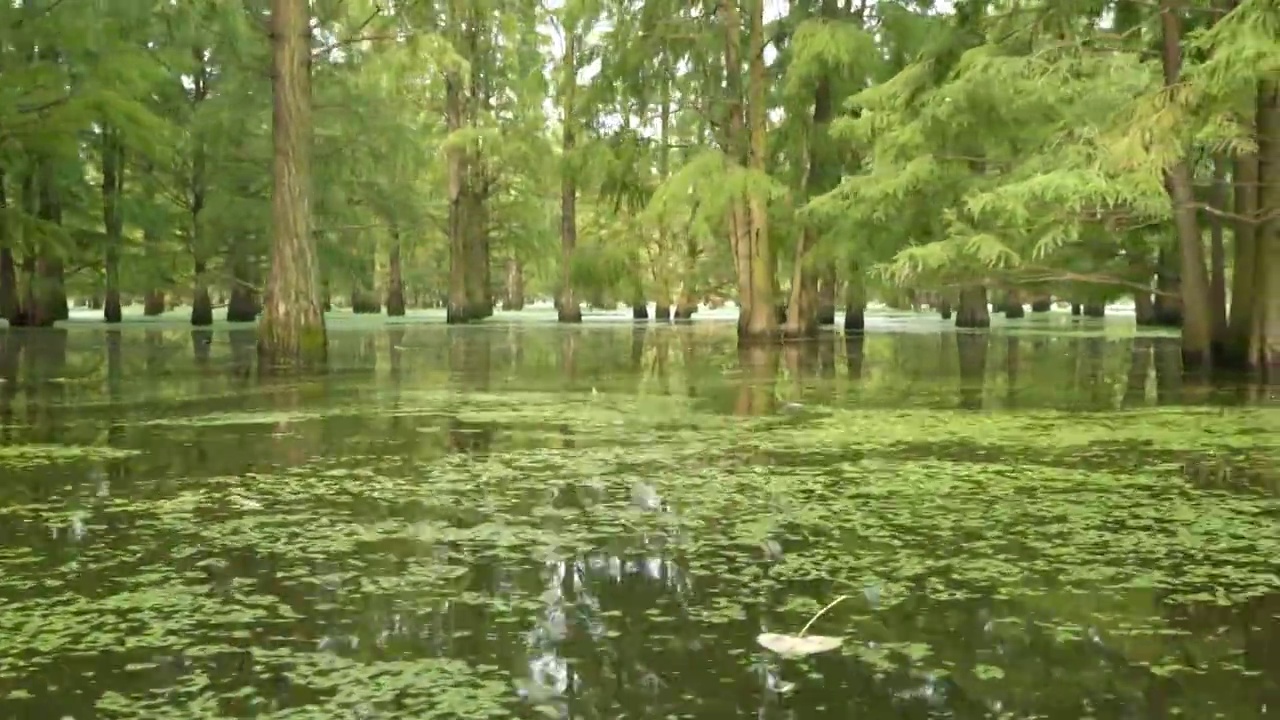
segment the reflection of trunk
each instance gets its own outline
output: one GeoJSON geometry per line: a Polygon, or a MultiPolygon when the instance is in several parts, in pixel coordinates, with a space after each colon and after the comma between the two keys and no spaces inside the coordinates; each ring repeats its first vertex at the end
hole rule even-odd
{"type": "Polygon", "coordinates": [[[990,326],[990,317],[988,305],[986,288],[982,286],[964,286],[960,292],[959,306],[954,325],[958,328],[985,328],[990,326]]]}
{"type": "Polygon", "coordinates": [[[508,311],[519,311],[524,308],[523,265],[516,257],[508,257],[505,262],[505,295],[503,303],[503,308],[508,311]]]}
{"type": "MultiPolygon", "coordinates": [[[[1211,363],[1212,319],[1211,302],[1201,234],[1198,221],[1192,169],[1185,157],[1177,160],[1166,172],[1166,188],[1173,204],[1174,222],[1178,239],[1183,306],[1182,351],[1185,365],[1194,368],[1211,363]]],[[[1174,0],[1161,0],[1162,64],[1165,87],[1174,89],[1180,82],[1182,59],[1182,15],[1174,0]]]]}
{"type": "Polygon", "coordinates": [[[576,368],[577,330],[569,330],[563,334],[560,351],[560,371],[561,377],[567,384],[572,384],[576,377],[576,368]]]}
{"type": "Polygon", "coordinates": [[[742,416],[760,416],[768,414],[774,410],[776,402],[775,386],[779,361],[779,353],[777,347],[756,345],[739,349],[739,364],[742,370],[737,400],[735,406],[735,414],[742,416]]]}
{"type": "Polygon", "coordinates": [[[101,156],[103,217],[105,254],[104,258],[105,272],[105,283],[104,318],[107,323],[119,323],[122,319],[122,313],[119,284],[119,260],[123,229],[123,218],[120,206],[123,183],[124,146],[117,130],[105,122],[101,128],[102,138],[101,156]]]}
{"type": "Polygon", "coordinates": [[[1150,338],[1136,337],[1132,340],[1131,360],[1124,399],[1125,405],[1136,405],[1145,403],[1146,395],[1146,388],[1152,365],[1152,342],[1150,338]]]}
{"type": "Polygon", "coordinates": [[[1007,338],[1006,345],[1006,389],[1007,401],[1012,407],[1017,391],[1018,379],[1020,371],[1020,338],[1014,334],[1007,338]]]}
{"type": "Polygon", "coordinates": [[[1154,345],[1154,361],[1156,377],[1156,388],[1157,402],[1162,405],[1177,404],[1181,401],[1182,379],[1183,371],[1179,344],[1172,342],[1161,342],[1154,345]]]}
{"type": "Polygon", "coordinates": [[[203,367],[208,365],[213,337],[213,331],[206,329],[194,329],[190,331],[194,361],[197,367],[203,367]]]}
{"type": "Polygon", "coordinates": [[[397,317],[404,316],[406,312],[406,306],[403,283],[401,255],[402,250],[399,230],[392,228],[392,241],[388,259],[388,279],[386,301],[386,308],[388,317],[397,317]]]}
{"type": "Polygon", "coordinates": [[[632,371],[638,373],[642,371],[646,336],[649,331],[647,327],[637,326],[632,329],[630,349],[630,366],[632,371]]]}
{"type": "Polygon", "coordinates": [[[576,180],[573,169],[568,165],[575,148],[574,108],[577,79],[576,56],[576,31],[570,30],[565,33],[564,68],[564,96],[562,138],[561,201],[561,280],[557,319],[562,323],[577,323],[582,321],[581,309],[573,289],[573,267],[577,236],[576,229],[576,180]]]}
{"type": "Polygon", "coordinates": [[[258,341],[261,367],[308,365],[324,361],[327,353],[327,340],[319,286],[318,263],[310,217],[312,124],[311,101],[309,7],[305,0],[272,0],[273,94],[273,145],[272,259],[258,341]]]}
{"type": "MultiPolygon", "coordinates": [[[[968,409],[981,409],[983,402],[986,363],[990,336],[986,333],[957,333],[956,338],[959,362],[961,407],[968,409]]],[[[962,290],[962,304],[960,315],[964,315],[963,297],[965,290],[962,290]]]]}
{"type": "Polygon", "coordinates": [[[849,335],[845,337],[845,352],[847,371],[848,377],[852,380],[861,380],[863,362],[865,337],[859,334],[857,335],[849,335]]]}
{"type": "Polygon", "coordinates": [[[252,372],[254,364],[256,337],[254,329],[238,328],[229,330],[228,334],[231,356],[231,371],[233,376],[246,379],[252,372]]]}
{"type": "Polygon", "coordinates": [[[843,328],[846,333],[861,333],[865,328],[865,316],[866,302],[865,279],[862,268],[855,264],[851,264],[845,292],[845,315],[843,323],[843,328]]]}

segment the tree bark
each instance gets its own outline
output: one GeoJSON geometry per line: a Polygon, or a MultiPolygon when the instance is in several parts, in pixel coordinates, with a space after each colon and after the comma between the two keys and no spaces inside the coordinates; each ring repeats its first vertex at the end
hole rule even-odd
{"type": "MultiPolygon", "coordinates": [[[[448,204],[447,231],[450,249],[450,267],[446,322],[450,324],[464,323],[471,320],[467,289],[467,270],[468,248],[466,235],[469,225],[465,217],[466,157],[464,149],[455,143],[447,146],[448,204]]],[[[457,71],[449,71],[445,78],[446,127],[450,135],[459,131],[464,127],[464,114],[462,88],[462,79],[457,71]]]]}
{"type": "Polygon", "coordinates": [[[1226,286],[1226,261],[1223,213],[1227,213],[1227,157],[1216,153],[1213,159],[1213,177],[1209,205],[1215,211],[1206,215],[1210,225],[1210,269],[1209,296],[1212,330],[1211,336],[1212,354],[1215,362],[1225,357],[1228,334],[1226,286]]]}
{"type": "Polygon", "coordinates": [[[311,149],[313,140],[310,65],[310,14],[307,0],[271,0],[273,92],[273,133],[272,260],[258,342],[260,370],[305,368],[325,361],[327,354],[327,338],[321,302],[317,256],[311,226],[311,149]]]}
{"type": "MultiPolygon", "coordinates": [[[[1233,171],[1233,213],[1236,217],[1233,226],[1233,265],[1234,269],[1224,362],[1230,367],[1245,370],[1252,362],[1250,354],[1255,325],[1258,294],[1256,284],[1260,274],[1249,270],[1258,266],[1257,239],[1259,160],[1256,152],[1240,156],[1235,159],[1233,171]]],[[[1256,115],[1254,125],[1256,131],[1256,115]]]]}
{"type": "MultiPolygon", "coordinates": [[[[1173,164],[1166,172],[1166,187],[1173,204],[1174,222],[1178,237],[1183,306],[1182,350],[1184,368],[1193,369],[1211,365],[1213,332],[1210,290],[1197,214],[1193,173],[1184,156],[1173,164]]],[[[1160,11],[1163,43],[1162,60],[1165,87],[1175,92],[1179,84],[1182,61],[1182,33],[1180,9],[1176,0],[1160,0],[1160,11]]]]}
{"type": "Polygon", "coordinates": [[[843,322],[843,328],[846,334],[855,334],[862,333],[865,328],[865,316],[866,302],[865,279],[861,267],[855,264],[851,264],[845,295],[845,314],[843,322]]]}
{"type": "Polygon", "coordinates": [[[123,219],[120,204],[123,186],[124,156],[124,146],[118,130],[104,122],[102,126],[102,145],[101,149],[103,218],[105,234],[105,248],[104,259],[106,284],[104,306],[104,320],[108,323],[118,323],[122,321],[122,313],[119,283],[119,259],[123,235],[123,219]]]}
{"type": "MultiPolygon", "coordinates": [[[[17,323],[20,306],[19,302],[16,266],[7,230],[7,224],[0,222],[0,318],[4,318],[12,325],[17,323]]],[[[8,204],[5,184],[7,175],[0,169],[0,211],[7,210],[8,204]]]]}
{"type": "Polygon", "coordinates": [[[987,289],[983,286],[966,286],[961,289],[958,310],[956,314],[955,324],[956,328],[986,328],[990,326],[990,315],[987,298],[987,289]]]}
{"type": "MultiPolygon", "coordinates": [[[[770,243],[766,199],[753,192],[747,199],[749,230],[749,264],[750,284],[747,289],[750,299],[747,323],[740,329],[739,342],[770,342],[776,340],[778,333],[777,317],[774,309],[775,259],[770,243]]],[[[749,169],[762,177],[767,167],[767,135],[766,76],[764,58],[763,0],[754,0],[751,4],[749,35],[747,121],[749,140],[749,169]]]]}
{"type": "Polygon", "coordinates": [[[507,258],[505,262],[505,296],[503,304],[504,309],[510,311],[521,311],[524,306],[524,285],[523,266],[519,259],[513,256],[507,258]]]}
{"type": "Polygon", "coordinates": [[[576,53],[576,29],[567,29],[565,33],[563,107],[561,189],[561,213],[560,234],[561,238],[560,289],[557,320],[562,323],[580,323],[582,319],[581,309],[573,287],[573,267],[577,236],[576,229],[576,203],[577,193],[575,173],[570,161],[574,153],[575,141],[575,91],[577,82],[576,53]]]}
{"type": "Polygon", "coordinates": [[[386,312],[389,317],[403,317],[406,313],[406,305],[403,282],[401,253],[402,249],[401,237],[398,229],[392,228],[392,243],[389,251],[388,264],[388,280],[386,302],[386,312]]]}
{"type": "Polygon", "coordinates": [[[1261,221],[1257,227],[1256,244],[1257,261],[1255,286],[1256,304],[1255,308],[1256,348],[1255,365],[1268,381],[1280,380],[1280,83],[1272,78],[1259,82],[1257,106],[1257,126],[1259,153],[1258,174],[1258,208],[1261,221]]]}
{"type": "Polygon", "coordinates": [[[817,319],[820,326],[829,326],[835,324],[836,303],[839,281],[835,264],[829,262],[824,264],[819,274],[817,297],[817,319]]]}
{"type": "Polygon", "coordinates": [[[1006,291],[1002,308],[1003,313],[1007,319],[1019,319],[1025,317],[1025,309],[1022,303],[1021,293],[1015,289],[1006,291]]]}
{"type": "Polygon", "coordinates": [[[1042,295],[1034,298],[1031,303],[1031,309],[1032,313],[1046,313],[1051,311],[1052,307],[1052,298],[1046,295],[1042,295]]]}

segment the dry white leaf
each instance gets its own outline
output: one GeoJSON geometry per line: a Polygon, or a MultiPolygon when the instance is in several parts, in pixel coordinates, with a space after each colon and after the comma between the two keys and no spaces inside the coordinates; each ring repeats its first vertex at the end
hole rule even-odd
{"type": "Polygon", "coordinates": [[[808,656],[833,650],[841,646],[843,639],[838,637],[809,635],[805,636],[765,633],[757,635],[757,642],[763,647],[784,657],[795,658],[808,656]]]}

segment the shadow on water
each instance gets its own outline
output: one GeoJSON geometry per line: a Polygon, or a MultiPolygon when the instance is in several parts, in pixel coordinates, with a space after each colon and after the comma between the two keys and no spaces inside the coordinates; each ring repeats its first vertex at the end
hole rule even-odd
{"type": "Polygon", "coordinates": [[[253,329],[0,331],[0,717],[292,717],[477,717],[825,717],[1264,718],[1280,701],[1280,606],[1276,411],[1239,390],[1183,382],[1176,345],[1160,338],[1002,333],[833,334],[781,348],[737,348],[731,328],[694,324],[674,326],[395,328],[334,333],[327,375],[255,381],[253,329]],[[845,637],[842,651],[797,661],[772,657],[754,644],[758,632],[793,632],[838,593],[851,596],[816,623],[812,632],[845,637]]]}

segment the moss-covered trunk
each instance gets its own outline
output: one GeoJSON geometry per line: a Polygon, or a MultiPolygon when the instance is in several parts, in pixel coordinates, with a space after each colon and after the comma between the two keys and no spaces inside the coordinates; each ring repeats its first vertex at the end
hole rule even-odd
{"type": "Polygon", "coordinates": [[[307,367],[325,361],[327,354],[327,340],[320,289],[317,255],[311,230],[311,150],[313,141],[310,66],[310,15],[307,0],[272,0],[273,171],[271,268],[267,284],[263,315],[258,334],[260,369],[307,367]]]}

